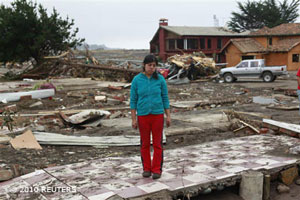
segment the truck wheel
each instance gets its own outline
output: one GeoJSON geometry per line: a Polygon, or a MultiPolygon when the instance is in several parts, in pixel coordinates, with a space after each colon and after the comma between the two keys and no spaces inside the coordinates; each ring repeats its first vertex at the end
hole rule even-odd
{"type": "Polygon", "coordinates": [[[263,75],[263,81],[266,82],[272,82],[273,80],[273,74],[270,72],[264,72],[263,75]]]}
{"type": "Polygon", "coordinates": [[[228,83],[229,83],[233,82],[234,78],[232,74],[230,73],[226,73],[224,76],[224,81],[228,83]]]}

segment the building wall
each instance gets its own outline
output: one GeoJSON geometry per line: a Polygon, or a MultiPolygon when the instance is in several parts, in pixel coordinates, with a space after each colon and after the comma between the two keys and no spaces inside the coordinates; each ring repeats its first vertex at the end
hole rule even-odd
{"type": "Polygon", "coordinates": [[[299,66],[300,68],[300,62],[293,62],[292,59],[293,54],[299,54],[300,57],[300,44],[299,44],[292,49],[290,50],[292,51],[289,51],[287,60],[288,60],[287,66],[287,70],[291,71],[295,71],[298,70],[299,66]]]}
{"type": "Polygon", "coordinates": [[[267,66],[274,66],[283,65],[287,65],[288,55],[287,53],[270,53],[265,55],[264,54],[265,64],[267,66]]]}
{"type": "Polygon", "coordinates": [[[231,44],[227,45],[229,46],[227,47],[225,52],[227,67],[231,67],[237,65],[241,60],[241,58],[242,54],[240,50],[231,43],[231,44]]]}
{"type": "Polygon", "coordinates": [[[267,38],[265,37],[254,37],[254,39],[260,43],[260,44],[266,48],[267,46],[267,38]]]}

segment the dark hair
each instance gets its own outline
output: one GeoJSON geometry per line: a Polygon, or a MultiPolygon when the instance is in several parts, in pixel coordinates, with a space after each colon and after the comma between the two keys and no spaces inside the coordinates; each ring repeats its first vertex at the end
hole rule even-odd
{"type": "Polygon", "coordinates": [[[156,64],[157,65],[158,65],[158,61],[156,57],[154,56],[156,55],[151,54],[147,54],[149,55],[145,56],[143,63],[144,65],[150,63],[155,62],[156,64]]]}
{"type": "MultiPolygon", "coordinates": [[[[151,54],[147,54],[149,55],[145,56],[143,63],[144,67],[143,65],[143,71],[145,71],[145,65],[150,63],[155,62],[156,64],[157,65],[158,65],[158,61],[156,57],[154,56],[156,55],[151,54]]],[[[158,73],[155,69],[155,71],[152,76],[153,76],[154,79],[158,79],[158,73]]]]}

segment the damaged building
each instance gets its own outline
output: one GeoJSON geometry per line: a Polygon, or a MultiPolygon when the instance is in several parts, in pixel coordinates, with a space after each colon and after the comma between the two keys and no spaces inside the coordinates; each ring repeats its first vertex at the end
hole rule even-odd
{"type": "Polygon", "coordinates": [[[214,58],[217,63],[222,63],[226,62],[225,55],[221,51],[222,47],[231,39],[240,38],[244,38],[248,36],[248,32],[240,33],[236,33],[229,30],[223,27],[218,27],[184,26],[168,26],[168,19],[160,19],[159,23],[159,27],[155,34],[150,42],[150,52],[158,56],[164,61],[169,57],[177,54],[197,52],[202,51],[206,56],[214,58]]]}

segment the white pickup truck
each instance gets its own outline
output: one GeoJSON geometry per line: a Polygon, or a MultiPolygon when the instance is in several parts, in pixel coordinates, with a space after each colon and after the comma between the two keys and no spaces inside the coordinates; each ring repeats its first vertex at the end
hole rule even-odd
{"type": "Polygon", "coordinates": [[[226,82],[233,82],[237,80],[239,78],[260,78],[265,82],[272,82],[279,76],[283,75],[287,75],[288,73],[286,70],[286,66],[265,66],[265,64],[264,59],[253,59],[251,60],[245,60],[241,61],[237,66],[231,67],[221,69],[219,74],[220,78],[224,78],[225,83],[226,82]]]}

